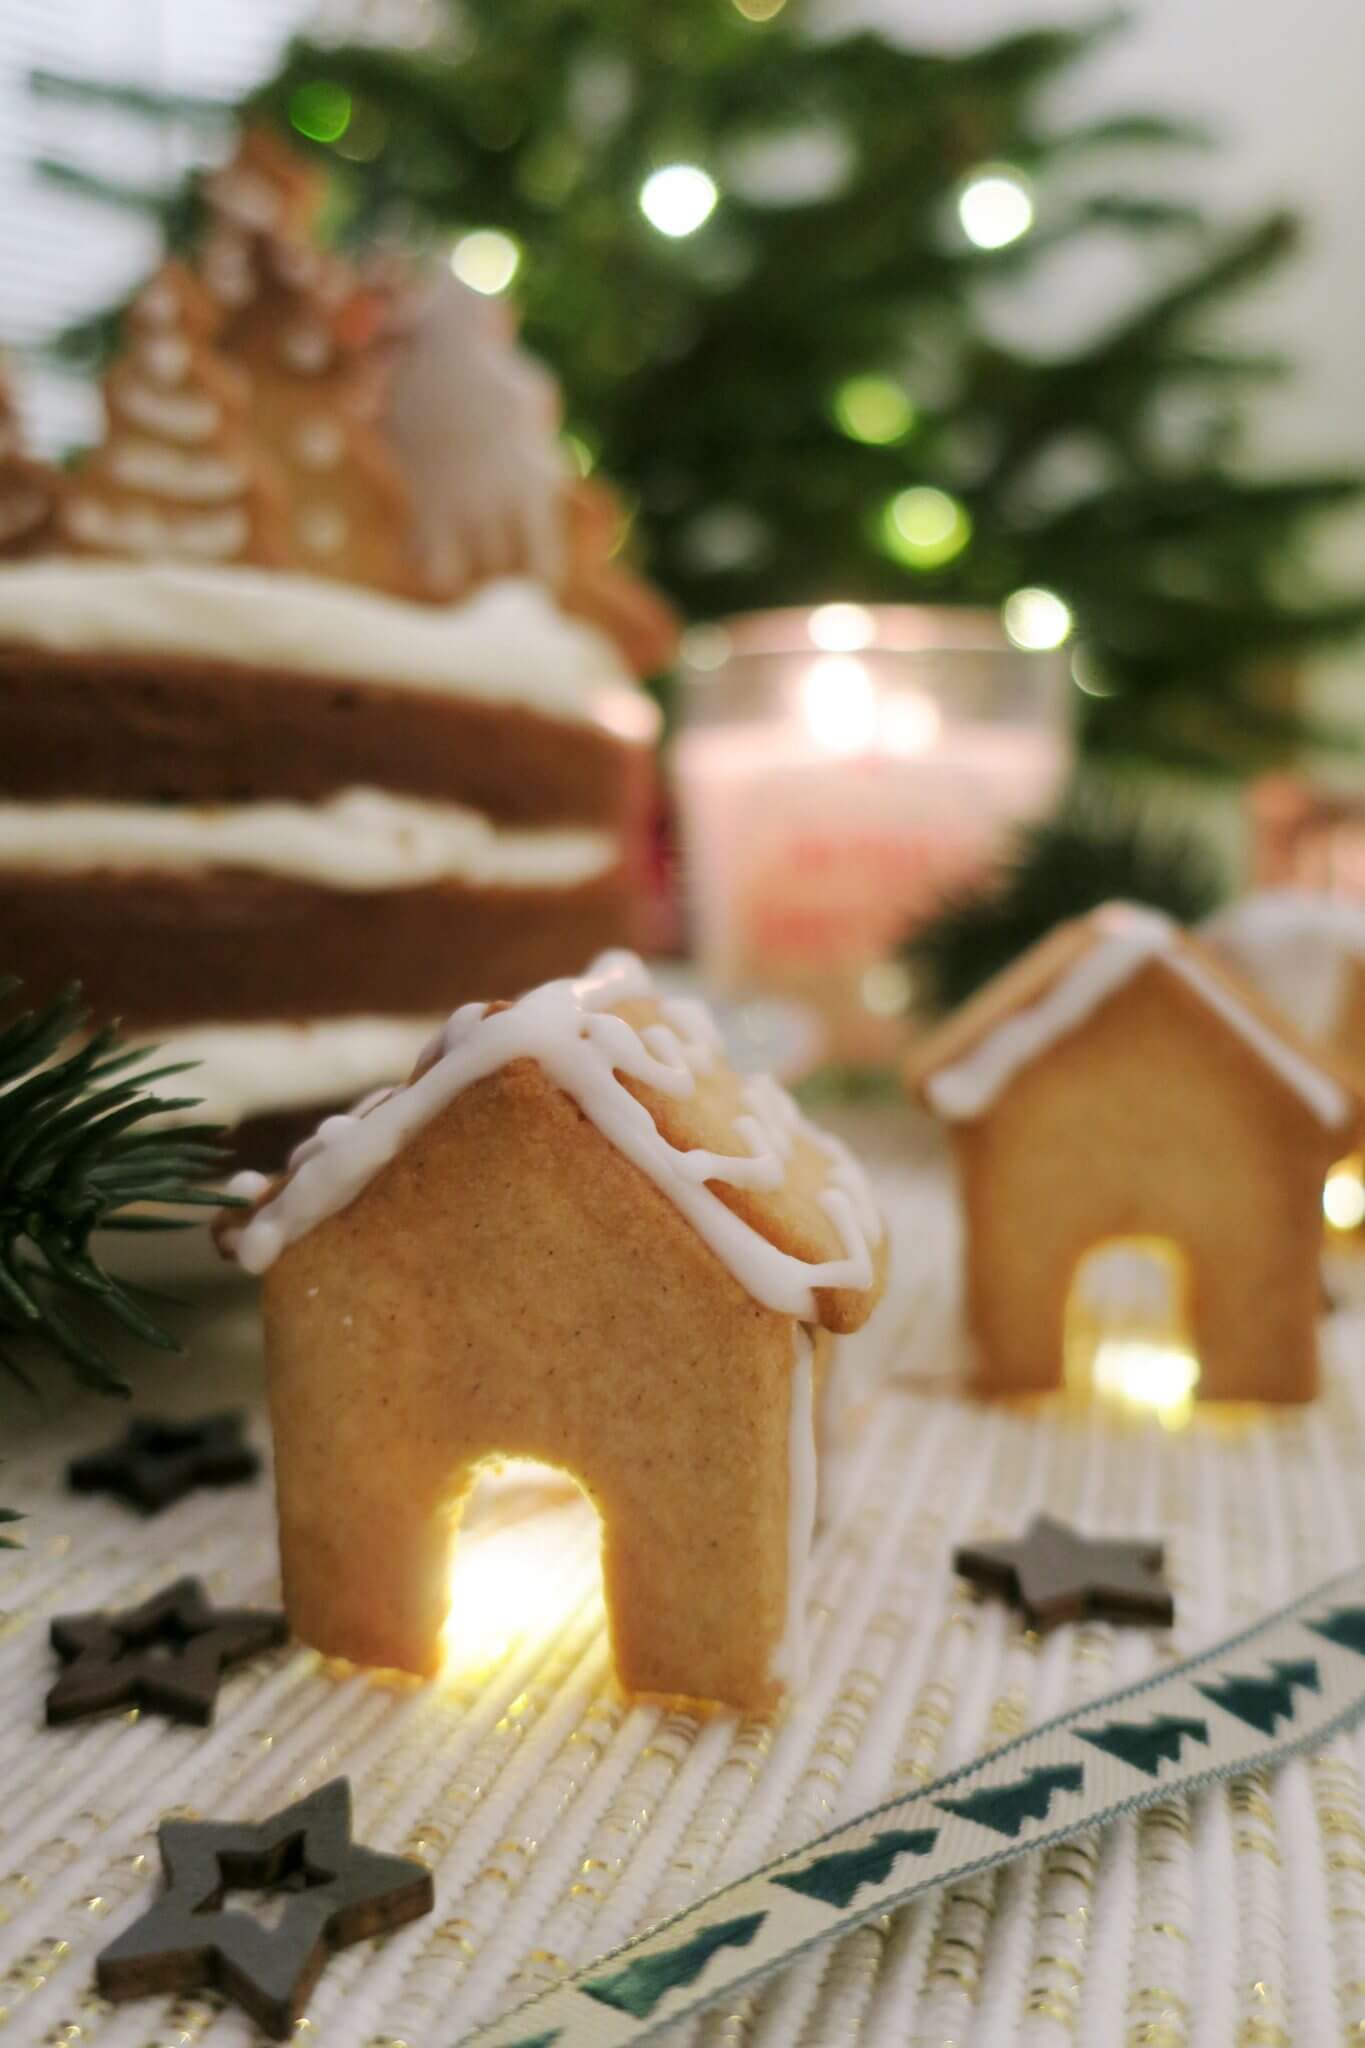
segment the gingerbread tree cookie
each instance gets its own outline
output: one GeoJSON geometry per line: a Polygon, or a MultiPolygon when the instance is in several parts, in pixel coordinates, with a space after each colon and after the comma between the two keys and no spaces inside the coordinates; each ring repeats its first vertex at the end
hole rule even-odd
{"type": "Polygon", "coordinates": [[[249,422],[250,389],[243,375],[219,355],[212,337],[221,316],[211,295],[182,263],[165,263],[138,295],[129,311],[126,347],[103,384],[108,429],[104,441],[75,473],[62,497],[60,524],[64,544],[81,552],[229,563],[280,564],[286,557],[282,498],[267,459],[258,452],[249,422]]]}
{"type": "Polygon", "coordinates": [[[411,499],[402,475],[374,421],[388,365],[380,335],[381,307],[344,261],[289,235],[265,229],[239,232],[240,267],[233,278],[222,337],[223,349],[249,378],[254,431],[277,465],[287,499],[287,533],[290,564],[314,575],[371,586],[397,595],[424,595],[410,552],[411,499]]]}
{"type": "Polygon", "coordinates": [[[12,390],[0,364],[0,559],[14,559],[46,552],[53,544],[60,483],[59,472],[25,454],[12,390]]]}

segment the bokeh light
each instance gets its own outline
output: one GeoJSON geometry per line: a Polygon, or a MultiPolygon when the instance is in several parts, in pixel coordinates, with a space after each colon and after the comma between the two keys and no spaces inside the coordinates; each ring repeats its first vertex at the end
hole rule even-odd
{"type": "Polygon", "coordinates": [[[312,140],[333,143],[346,133],[352,114],[352,97],[347,89],[335,81],[315,80],[298,87],[289,99],[289,120],[296,131],[312,140]]]}
{"type": "Polygon", "coordinates": [[[706,171],[693,164],[675,163],[658,169],[646,179],[640,190],[639,205],[646,218],[657,231],[671,238],[683,238],[697,231],[712,214],[720,195],[715,182],[706,171]]]}
{"type": "Polygon", "coordinates": [[[778,15],[786,4],[786,0],[733,0],[736,11],[749,21],[759,23],[770,21],[778,15]]]}
{"type": "Polygon", "coordinates": [[[511,236],[495,227],[469,231],[458,240],[451,253],[450,267],[457,278],[475,291],[488,296],[500,294],[510,286],[520,265],[521,253],[519,246],[511,236]]]}
{"type": "Polygon", "coordinates": [[[886,506],[882,524],[882,540],[888,551],[909,567],[925,572],[949,563],[967,547],[972,533],[972,521],[966,508],[951,494],[932,486],[913,486],[897,494],[886,506]]]}
{"type": "Polygon", "coordinates": [[[1029,183],[1020,171],[1006,165],[990,165],[973,172],[963,184],[958,197],[958,213],[963,231],[975,246],[989,250],[1001,248],[1019,239],[1034,224],[1035,210],[1029,183]]]}
{"type": "Polygon", "coordinates": [[[830,603],[816,608],[811,614],[808,623],[808,631],[812,644],[827,652],[851,652],[867,647],[875,636],[875,624],[871,614],[864,606],[850,603],[830,603]]]}
{"type": "Polygon", "coordinates": [[[850,755],[867,749],[877,735],[878,705],[876,689],[864,664],[852,655],[826,655],[812,662],[801,683],[801,708],[808,730],[819,746],[833,754],[850,755]]]}
{"type": "Polygon", "coordinates": [[[1358,1154],[1336,1164],[1327,1176],[1323,1193],[1323,1210],[1325,1219],[1332,1229],[1345,1233],[1358,1229],[1365,1220],[1365,1163],[1358,1154]]]}
{"type": "Polygon", "coordinates": [[[1002,619],[1007,636],[1016,647],[1030,651],[1044,651],[1060,647],[1070,634],[1074,622],[1069,606],[1054,592],[1041,586],[1027,586],[1013,592],[1002,605],[1002,619]]]}
{"type": "Polygon", "coordinates": [[[850,438],[869,445],[891,445],[905,438],[916,423],[914,408],[901,386],[888,376],[864,374],[846,379],[835,390],[832,409],[836,424],[850,438]]]}

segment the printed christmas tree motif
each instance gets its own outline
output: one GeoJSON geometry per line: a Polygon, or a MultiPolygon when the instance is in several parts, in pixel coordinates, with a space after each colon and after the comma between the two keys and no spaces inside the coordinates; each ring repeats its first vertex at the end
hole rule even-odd
{"type": "Polygon", "coordinates": [[[53,546],[61,480],[58,471],[28,456],[24,450],[18,415],[4,365],[0,362],[0,558],[13,559],[45,552],[53,546]]]}
{"type": "Polygon", "coordinates": [[[1076,1729],[1078,1737],[1150,1776],[1159,1776],[1162,1761],[1179,1762],[1182,1741],[1187,1739],[1205,1744],[1209,1741],[1207,1723],[1203,1720],[1161,1716],[1149,1723],[1110,1722],[1095,1730],[1076,1729]]]}
{"type": "Polygon", "coordinates": [[[599,2002],[626,2012],[638,2019],[649,2018],[669,1991],[690,1986],[697,1980],[713,1955],[726,1948],[748,1946],[763,1923],[767,1914],[759,1912],[705,1927],[685,1943],[639,1958],[614,1975],[585,1981],[580,1988],[599,2002]]]}
{"type": "Polygon", "coordinates": [[[129,309],[125,350],[105,379],[106,436],[77,470],[63,495],[60,517],[63,540],[78,552],[220,562],[276,564],[284,559],[283,501],[267,460],[256,450],[248,421],[249,387],[242,373],[223,360],[211,340],[220,315],[212,297],[183,265],[171,261],[143,288],[129,309]]]}
{"type": "Polygon", "coordinates": [[[1365,1656],[1365,1607],[1335,1608],[1324,1620],[1306,1623],[1313,1632],[1344,1648],[1365,1656]]]}
{"type": "Polygon", "coordinates": [[[1320,1678],[1316,1660],[1309,1659],[1297,1662],[1273,1661],[1270,1667],[1275,1676],[1268,1678],[1225,1676],[1220,1684],[1198,1683],[1196,1690],[1264,1735],[1274,1735],[1279,1720],[1293,1720],[1296,1710],[1292,1695],[1296,1687],[1320,1692],[1320,1678]]]}
{"type": "Polygon", "coordinates": [[[934,1802],[940,1809],[969,1819],[1010,1837],[1017,1837],[1026,1820],[1044,1820],[1048,1816],[1054,1794],[1059,1792],[1078,1793],[1083,1789],[1084,1773],[1079,1765],[1039,1766],[1022,1779],[993,1787],[985,1787],[958,1800],[941,1799],[934,1802]]]}
{"type": "Polygon", "coordinates": [[[773,1883],[840,1908],[848,1906],[863,1885],[884,1883],[901,1855],[928,1855],[937,1840],[938,1830],[932,1828],[909,1831],[889,1831],[878,1834],[862,1849],[826,1854],[794,1874],[774,1876],[773,1883]]]}
{"type": "Polygon", "coordinates": [[[410,493],[375,419],[388,377],[390,348],[382,326],[385,295],[366,289],[343,261],[298,239],[259,230],[243,237],[245,295],[227,305],[220,346],[249,379],[253,430],[280,474],[287,501],[287,543],[291,565],[312,575],[367,585],[408,597],[423,595],[412,552],[410,493]]]}

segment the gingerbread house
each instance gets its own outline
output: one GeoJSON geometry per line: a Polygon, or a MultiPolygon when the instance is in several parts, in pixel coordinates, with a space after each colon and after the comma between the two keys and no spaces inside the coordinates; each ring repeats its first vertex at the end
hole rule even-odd
{"type": "Polygon", "coordinates": [[[1205,922],[1201,936],[1258,988],[1313,1046],[1324,1049],[1348,1070],[1356,1087],[1365,1091],[1365,904],[1357,898],[1304,889],[1260,890],[1239,899],[1205,922]]]}
{"type": "Polygon", "coordinates": [[[979,1391],[1016,1394],[1056,1387],[1062,1380],[1068,1300],[1080,1266],[1098,1247],[1138,1240],[1170,1248],[1180,1275],[1184,1317],[1200,1369],[1197,1393],[1205,1398],[1302,1401],[1316,1392],[1322,1192],[1326,1172],[1358,1136],[1362,1109],[1349,1083],[1206,949],[1164,916],[1116,903],[1061,927],[985,987],[915,1051],[910,1068],[911,1087],[950,1129],[964,1207],[966,1309],[979,1391]]]}
{"type": "Polygon", "coordinates": [[[629,1692],[764,1709],[800,1677],[804,1582],[815,1513],[815,1417],[834,1337],[864,1323],[883,1288],[882,1230],[864,1176],[841,1142],[813,1127],[777,1083],[733,1070],[702,1005],[660,997],[634,955],[602,956],[581,980],[550,982],[512,1003],[458,1009],[407,1082],[350,1116],[327,1120],[277,1183],[244,1182],[256,1205],[245,1221],[229,1213],[221,1234],[244,1268],[262,1274],[286,1606],[303,1640],[361,1663],[432,1673],[441,1659],[454,1531],[479,1467],[509,1455],[568,1470],[598,1509],[616,1672],[629,1692]]]}

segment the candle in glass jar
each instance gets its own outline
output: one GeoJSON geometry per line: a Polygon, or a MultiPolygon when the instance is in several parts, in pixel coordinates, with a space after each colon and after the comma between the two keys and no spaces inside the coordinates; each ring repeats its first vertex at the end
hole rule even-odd
{"type": "MultiPolygon", "coordinates": [[[[988,870],[1010,825],[1043,812],[1055,798],[1066,768],[1066,740],[1057,720],[957,715],[951,657],[874,647],[875,615],[858,610],[868,622],[865,645],[832,652],[810,646],[767,657],[764,687],[740,690],[739,715],[726,716],[724,674],[713,683],[721,715],[683,726],[672,756],[683,825],[690,911],[697,952],[708,974],[723,986],[778,989],[818,999],[846,1056],[876,1056],[887,1038],[886,1016],[902,1007],[904,977],[886,969],[899,941],[953,889],[988,870]]],[[[975,704],[984,704],[978,671],[975,704]]]]}

